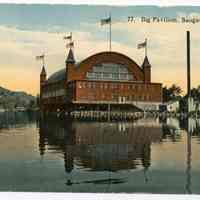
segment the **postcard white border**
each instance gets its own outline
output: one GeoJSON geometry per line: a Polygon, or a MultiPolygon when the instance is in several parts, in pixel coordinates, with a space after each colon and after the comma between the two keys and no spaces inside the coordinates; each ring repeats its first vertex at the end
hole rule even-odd
{"type": "MultiPolygon", "coordinates": [[[[19,192],[0,192],[0,199],[5,200],[44,200],[42,199],[49,200],[106,200],[130,200],[135,199],[150,200],[148,199],[155,200],[167,200],[171,199],[180,200],[189,200],[187,199],[195,200],[200,199],[200,195],[171,195],[149,194],[122,194],[114,193],[110,194],[88,193],[33,193],[25,192],[27,193],[19,192]]],[[[20,3],[27,4],[71,4],[78,5],[82,4],[97,5],[111,5],[115,6],[142,5],[146,5],[169,6],[200,6],[200,0],[0,0],[0,3],[15,3],[22,4],[20,3]]]]}
{"type": "Polygon", "coordinates": [[[167,200],[171,199],[180,200],[186,200],[190,199],[195,200],[199,200],[200,197],[197,195],[169,195],[149,194],[122,194],[114,193],[110,194],[96,193],[32,193],[26,192],[28,193],[18,192],[4,192],[0,194],[0,199],[5,200],[33,200],[41,200],[45,199],[46,200],[130,200],[134,199],[147,200],[167,200]]]}
{"type": "Polygon", "coordinates": [[[200,6],[200,1],[198,0],[0,0],[0,3],[14,3],[33,4],[71,4],[78,5],[82,4],[97,5],[112,5],[117,6],[138,5],[148,5],[167,6],[200,6]]]}

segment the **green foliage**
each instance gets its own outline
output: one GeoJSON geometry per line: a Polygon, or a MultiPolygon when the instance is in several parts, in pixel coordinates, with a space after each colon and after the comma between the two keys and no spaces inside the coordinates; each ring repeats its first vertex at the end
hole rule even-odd
{"type": "Polygon", "coordinates": [[[0,108],[3,108],[7,110],[12,110],[18,107],[24,107],[25,109],[30,107],[31,108],[37,107],[36,106],[36,99],[35,97],[24,92],[16,92],[8,90],[4,88],[0,87],[0,108]]]}
{"type": "Polygon", "coordinates": [[[181,99],[181,95],[182,91],[181,87],[176,85],[177,84],[173,84],[172,86],[168,88],[165,86],[163,89],[163,101],[165,102],[169,101],[173,101],[180,100],[181,99]]]}
{"type": "MultiPolygon", "coordinates": [[[[180,106],[180,111],[182,112],[186,112],[187,110],[187,95],[181,96],[182,92],[182,88],[174,84],[172,86],[168,88],[165,86],[163,89],[163,102],[174,101],[179,100],[180,106]]],[[[192,88],[190,94],[192,98],[193,98],[195,102],[199,102],[200,104],[200,85],[195,88],[192,88]]]]}
{"type": "Polygon", "coordinates": [[[196,88],[192,88],[191,91],[191,95],[194,99],[196,101],[200,101],[200,85],[196,88]]]}

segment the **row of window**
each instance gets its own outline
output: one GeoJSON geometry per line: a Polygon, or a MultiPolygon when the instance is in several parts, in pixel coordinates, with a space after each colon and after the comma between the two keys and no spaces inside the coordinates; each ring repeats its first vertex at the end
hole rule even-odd
{"type": "Polygon", "coordinates": [[[97,64],[92,67],[91,71],[94,72],[107,72],[122,73],[127,73],[128,71],[128,69],[126,65],[115,63],[100,63],[102,64],[97,64]]]}
{"type": "MultiPolygon", "coordinates": [[[[121,96],[114,94],[111,98],[107,98],[103,93],[100,98],[100,100],[106,100],[104,101],[110,100],[108,101],[113,101],[121,103],[129,102],[134,101],[148,101],[152,100],[152,97],[151,96],[147,94],[143,95],[137,95],[121,96]]],[[[96,95],[90,93],[86,96],[83,96],[79,98],[82,100],[94,100],[98,101],[97,97],[96,96],[96,95]]]]}
{"type": "Polygon", "coordinates": [[[57,90],[48,92],[44,92],[42,95],[43,98],[47,98],[52,97],[62,96],[65,95],[65,90],[64,89],[61,89],[57,90]]]}
{"type": "Polygon", "coordinates": [[[133,75],[129,73],[114,73],[98,72],[87,72],[86,77],[88,78],[86,79],[93,80],[134,80],[133,75]]]}
{"type": "Polygon", "coordinates": [[[103,83],[87,82],[79,82],[78,87],[80,89],[88,88],[89,89],[94,89],[98,88],[103,89],[122,89],[139,90],[147,90],[152,89],[152,86],[148,85],[136,85],[138,84],[127,85],[115,83],[103,83]]]}
{"type": "Polygon", "coordinates": [[[134,80],[134,78],[132,74],[131,74],[126,66],[122,64],[112,63],[100,63],[102,64],[97,64],[93,66],[91,70],[86,74],[87,79],[102,80],[134,80]]]}

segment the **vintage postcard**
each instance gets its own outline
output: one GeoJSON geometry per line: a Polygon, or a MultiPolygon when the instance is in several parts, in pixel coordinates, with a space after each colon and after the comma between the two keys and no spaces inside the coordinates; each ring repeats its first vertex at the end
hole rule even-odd
{"type": "Polygon", "coordinates": [[[62,4],[50,4],[46,3],[36,4],[19,4],[0,3],[0,178],[0,192],[35,192],[84,193],[100,194],[107,193],[118,194],[122,193],[129,194],[200,194],[200,162],[199,158],[200,146],[200,61],[199,57],[200,47],[200,6],[180,5],[176,6],[156,5],[128,5],[62,4]]]}

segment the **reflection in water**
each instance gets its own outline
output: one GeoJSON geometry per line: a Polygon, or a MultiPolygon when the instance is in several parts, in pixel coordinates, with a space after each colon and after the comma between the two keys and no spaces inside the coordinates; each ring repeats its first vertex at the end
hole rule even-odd
{"type": "Polygon", "coordinates": [[[2,128],[4,131],[5,129],[18,128],[28,126],[31,124],[34,124],[36,121],[37,113],[31,112],[9,112],[1,113],[0,111],[0,132],[2,128]]]}
{"type": "Polygon", "coordinates": [[[134,122],[123,123],[89,122],[75,122],[65,119],[60,119],[51,117],[38,119],[35,123],[37,117],[35,114],[21,113],[8,113],[4,115],[0,115],[0,141],[3,141],[0,146],[0,153],[1,157],[0,174],[4,181],[0,181],[0,191],[8,190],[6,189],[20,191],[43,191],[110,192],[137,192],[160,193],[199,193],[199,168],[200,164],[198,158],[200,136],[199,125],[199,120],[190,119],[185,121],[176,119],[151,119],[147,118],[134,122]]]}
{"type": "Polygon", "coordinates": [[[16,127],[24,127],[24,125],[28,125],[34,123],[35,123],[37,115],[36,113],[32,112],[6,112],[4,113],[0,113],[0,129],[4,129],[16,127]]]}
{"type": "MultiPolygon", "coordinates": [[[[75,165],[79,167],[87,169],[89,171],[101,171],[116,172],[120,170],[129,170],[136,169],[142,166],[144,171],[144,178],[145,182],[148,182],[148,175],[147,171],[151,164],[151,144],[160,142],[163,136],[167,135],[167,131],[163,133],[163,128],[161,123],[150,120],[140,121],[133,123],[116,123],[74,122],[67,120],[62,120],[54,118],[46,118],[40,120],[40,137],[39,142],[40,154],[44,155],[46,148],[50,149],[54,151],[62,151],[64,155],[65,166],[65,170],[69,175],[74,168],[75,165]]],[[[110,179],[96,180],[92,181],[95,184],[111,183],[115,184],[125,182],[125,179],[117,179],[108,178],[110,179]]],[[[73,182],[69,179],[66,184],[69,185],[76,184],[80,184],[80,182],[73,182]]],[[[86,183],[91,183],[91,181],[83,181],[86,183]]]]}
{"type": "Polygon", "coordinates": [[[192,165],[191,160],[191,153],[192,155],[191,146],[191,140],[192,134],[194,131],[194,125],[193,120],[189,118],[188,120],[187,118],[187,162],[186,177],[187,177],[186,184],[186,191],[189,195],[190,194],[192,193],[191,188],[191,163],[192,165]]]}
{"type": "Polygon", "coordinates": [[[163,120],[164,119],[159,119],[162,124],[162,132],[163,130],[162,137],[162,141],[164,141],[168,139],[173,142],[180,142],[181,140],[180,127],[179,120],[176,118],[166,118],[163,120]]]}

